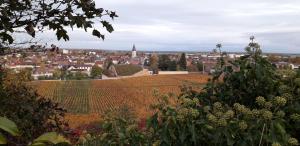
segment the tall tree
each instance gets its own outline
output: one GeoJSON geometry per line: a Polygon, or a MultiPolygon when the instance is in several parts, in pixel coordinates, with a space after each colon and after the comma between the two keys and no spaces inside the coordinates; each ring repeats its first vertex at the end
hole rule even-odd
{"type": "Polygon", "coordinates": [[[113,64],[114,66],[113,60],[111,58],[107,58],[104,63],[104,69],[109,69],[113,64]]]}
{"type": "Polygon", "coordinates": [[[156,54],[152,54],[150,58],[150,69],[155,72],[158,70],[158,60],[159,60],[156,54]]]}
{"type": "Polygon", "coordinates": [[[88,77],[89,76],[85,73],[81,72],[77,72],[75,73],[74,74],[74,79],[79,80],[87,79],[88,77]]]}
{"type": "Polygon", "coordinates": [[[32,69],[30,68],[27,68],[20,70],[20,72],[16,75],[20,76],[18,77],[22,79],[20,80],[26,81],[24,82],[30,81],[34,80],[33,79],[32,75],[31,77],[32,73],[32,69]]]}
{"type": "Polygon", "coordinates": [[[67,71],[66,67],[63,67],[59,69],[55,69],[53,73],[53,78],[56,79],[60,79],[61,80],[65,79],[65,77],[67,73],[67,71]]]}
{"type": "Polygon", "coordinates": [[[179,68],[180,66],[180,70],[186,70],[187,68],[187,64],[186,57],[185,53],[182,53],[180,58],[178,62],[179,68]]]}
{"type": "Polygon", "coordinates": [[[158,64],[158,68],[163,71],[165,71],[169,69],[169,65],[171,61],[169,57],[170,56],[163,54],[165,55],[160,55],[159,57],[158,64]]]}
{"type": "Polygon", "coordinates": [[[96,65],[94,65],[91,70],[91,77],[93,78],[97,78],[101,76],[102,74],[102,68],[96,65]]]}
{"type": "Polygon", "coordinates": [[[177,65],[176,61],[170,61],[168,65],[168,70],[171,71],[176,71],[177,69],[177,65]]]}
{"type": "Polygon", "coordinates": [[[104,26],[108,32],[112,32],[114,30],[111,24],[106,20],[104,16],[108,16],[113,19],[117,16],[115,12],[109,11],[102,8],[97,8],[93,0],[46,0],[2,0],[0,2],[0,15],[1,13],[0,22],[0,39],[1,44],[8,45],[14,43],[15,40],[13,39],[12,34],[18,32],[22,29],[25,29],[24,32],[27,32],[30,36],[35,37],[37,31],[43,32],[45,28],[51,30],[55,32],[58,40],[62,39],[69,40],[69,37],[67,33],[66,27],[74,28],[75,27],[83,29],[86,31],[89,29],[93,29],[92,34],[100,38],[104,39],[104,35],[97,29],[95,24],[98,22],[104,26]]]}
{"type": "Polygon", "coordinates": [[[196,63],[198,70],[199,71],[203,71],[203,67],[204,69],[203,65],[204,66],[202,62],[200,62],[200,61],[196,63]]]}

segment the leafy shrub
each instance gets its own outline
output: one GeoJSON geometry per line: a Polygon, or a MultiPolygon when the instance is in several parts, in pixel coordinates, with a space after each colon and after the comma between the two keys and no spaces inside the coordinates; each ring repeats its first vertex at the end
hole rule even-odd
{"type": "Polygon", "coordinates": [[[178,104],[174,105],[163,103],[158,105],[158,111],[148,122],[150,130],[153,130],[154,135],[152,138],[152,142],[161,145],[269,145],[273,144],[290,145],[299,145],[297,139],[293,138],[286,129],[288,115],[283,110],[287,103],[287,100],[283,97],[276,97],[273,101],[268,101],[263,97],[256,97],[256,103],[259,108],[254,108],[252,109],[244,105],[236,103],[232,106],[218,102],[206,106],[200,105],[198,98],[187,98],[183,96],[178,99],[178,104]]]}
{"type": "Polygon", "coordinates": [[[261,51],[258,44],[251,41],[246,49],[248,54],[241,58],[234,61],[229,61],[226,57],[222,57],[219,62],[213,77],[206,86],[202,92],[198,93],[192,90],[184,90],[177,105],[167,104],[160,104],[157,109],[158,111],[149,121],[149,129],[154,131],[153,137],[151,137],[153,143],[160,145],[261,145],[299,145],[298,140],[300,112],[299,109],[299,78],[294,71],[279,71],[275,68],[265,59],[261,55],[261,51]]]}
{"type": "Polygon", "coordinates": [[[252,108],[255,104],[255,97],[262,96],[268,99],[271,99],[279,94],[278,89],[280,82],[280,78],[273,65],[260,55],[260,53],[254,55],[253,52],[248,52],[248,54],[241,58],[234,61],[229,61],[226,65],[224,62],[225,58],[220,59],[219,65],[212,79],[205,88],[206,92],[203,92],[201,96],[205,102],[219,101],[223,101],[231,105],[237,102],[248,105],[252,108]],[[218,98],[212,98],[216,96],[218,98]]]}
{"type": "Polygon", "coordinates": [[[41,97],[33,90],[26,85],[26,82],[19,77],[23,76],[17,76],[13,73],[9,72],[6,72],[1,80],[2,87],[0,89],[0,95],[1,93],[0,102],[0,115],[8,118],[14,121],[18,126],[22,132],[20,137],[9,137],[17,144],[26,144],[26,142],[31,141],[38,136],[44,133],[48,132],[53,131],[61,133],[68,129],[68,125],[64,120],[64,114],[66,111],[58,106],[58,104],[54,103],[48,99],[41,97]]]}
{"type": "Polygon", "coordinates": [[[93,78],[97,78],[101,77],[103,71],[102,68],[96,65],[94,65],[91,70],[91,77],[93,78]]]}
{"type": "Polygon", "coordinates": [[[133,146],[143,145],[146,143],[147,139],[146,135],[141,131],[140,130],[131,109],[127,106],[121,106],[120,108],[112,111],[108,111],[103,118],[102,125],[102,129],[100,134],[98,135],[93,136],[89,136],[85,138],[82,145],[135,145],[133,146]]]}

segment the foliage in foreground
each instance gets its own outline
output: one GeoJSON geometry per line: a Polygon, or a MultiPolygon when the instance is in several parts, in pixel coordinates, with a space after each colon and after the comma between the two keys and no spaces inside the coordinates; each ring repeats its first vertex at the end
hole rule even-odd
{"type": "Polygon", "coordinates": [[[151,118],[149,126],[155,130],[155,134],[154,138],[161,145],[261,145],[299,145],[298,140],[299,122],[300,118],[299,113],[299,86],[294,85],[298,82],[298,77],[289,71],[283,73],[279,72],[272,66],[270,62],[261,56],[261,51],[259,45],[252,40],[246,48],[247,55],[234,61],[229,61],[226,57],[222,57],[219,61],[218,67],[213,77],[206,86],[202,92],[198,93],[194,91],[186,90],[179,99],[180,103],[175,106],[168,104],[164,104],[158,108],[158,113],[151,118]]]}
{"type": "Polygon", "coordinates": [[[81,139],[81,145],[85,146],[86,145],[101,145],[105,146],[116,145],[145,145],[147,142],[147,135],[144,131],[140,129],[139,125],[138,125],[132,109],[125,105],[124,105],[119,108],[120,109],[112,110],[108,111],[104,117],[103,116],[103,121],[101,124],[101,132],[100,134],[95,136],[86,135],[85,138],[81,139]]]}
{"type": "Polygon", "coordinates": [[[212,105],[205,106],[201,105],[198,98],[192,98],[180,97],[178,100],[178,104],[174,106],[169,104],[162,104],[158,106],[159,112],[149,120],[149,128],[154,131],[153,142],[158,143],[161,145],[236,145],[269,145],[277,143],[283,145],[298,145],[297,139],[293,138],[287,129],[287,116],[283,109],[286,105],[287,101],[282,97],[276,97],[273,101],[268,101],[263,97],[257,97],[256,101],[259,108],[250,108],[244,105],[237,103],[235,103],[232,107],[217,101],[212,105]]]}
{"type": "MultiPolygon", "coordinates": [[[[71,143],[62,136],[54,132],[50,132],[42,135],[35,139],[33,142],[29,143],[30,146],[45,146],[50,144],[53,145],[66,145],[71,143]]],[[[12,136],[20,136],[21,134],[21,133],[14,122],[6,118],[2,117],[0,117],[0,145],[15,144],[17,144],[12,142],[14,141],[8,141],[6,137],[5,138],[5,134],[1,133],[1,131],[12,136]]]]}
{"type": "Polygon", "coordinates": [[[50,132],[52,131],[62,133],[68,129],[68,125],[64,120],[64,116],[65,110],[59,107],[57,103],[54,103],[48,99],[43,98],[38,95],[35,91],[28,87],[24,81],[24,76],[7,71],[8,72],[2,72],[4,77],[0,81],[2,85],[0,91],[1,96],[0,99],[0,116],[6,117],[15,122],[18,126],[20,130],[20,136],[16,137],[7,135],[9,139],[19,145],[26,144],[30,141],[33,141],[37,137],[44,133],[50,132]]]}
{"type": "Polygon", "coordinates": [[[259,45],[252,39],[246,49],[247,55],[234,61],[229,61],[224,55],[220,60],[215,73],[204,89],[200,93],[187,88],[183,90],[184,92],[176,99],[176,104],[168,102],[167,96],[163,97],[159,104],[155,105],[156,113],[147,120],[147,129],[133,130],[134,134],[130,134],[125,136],[126,143],[122,143],[124,139],[123,130],[132,127],[125,121],[120,122],[119,119],[113,119],[105,120],[105,125],[115,125],[108,131],[101,133],[100,137],[104,145],[112,141],[119,145],[160,145],[164,146],[173,145],[177,146],[204,145],[224,145],[265,146],[269,145],[276,146],[286,146],[299,145],[298,139],[299,139],[300,112],[299,108],[300,78],[299,74],[291,70],[276,70],[269,61],[262,57],[259,45]],[[143,138],[135,141],[140,143],[131,143],[130,139],[136,138],[136,134],[143,138]]]}

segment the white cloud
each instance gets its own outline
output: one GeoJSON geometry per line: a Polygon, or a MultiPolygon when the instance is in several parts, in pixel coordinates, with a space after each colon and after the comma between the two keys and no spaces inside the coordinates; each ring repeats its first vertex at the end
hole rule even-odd
{"type": "MultiPolygon", "coordinates": [[[[253,0],[249,1],[243,0],[96,0],[97,5],[106,9],[115,10],[120,17],[113,22],[116,31],[107,35],[104,42],[91,36],[90,34],[76,29],[70,33],[71,42],[59,42],[61,47],[88,48],[121,49],[130,49],[135,42],[139,49],[148,50],[203,50],[201,51],[210,50],[214,47],[216,43],[222,42],[225,50],[232,51],[241,51],[247,43],[249,35],[256,35],[259,42],[264,46],[266,51],[281,52],[285,52],[285,49],[292,49],[288,52],[296,52],[300,53],[300,49],[298,46],[300,35],[300,0],[253,0]]],[[[55,37],[52,37],[50,42],[55,42],[55,37]]],[[[46,34],[41,37],[47,37],[50,36],[46,34]]]]}

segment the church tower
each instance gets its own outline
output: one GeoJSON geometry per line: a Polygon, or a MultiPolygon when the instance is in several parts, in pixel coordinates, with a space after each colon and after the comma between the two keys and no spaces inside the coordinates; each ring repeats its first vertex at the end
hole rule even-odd
{"type": "Polygon", "coordinates": [[[132,54],[132,58],[138,57],[137,56],[137,54],[135,44],[133,45],[132,54]]]}

